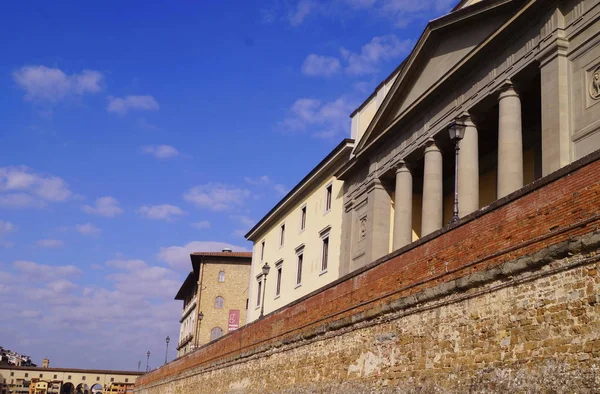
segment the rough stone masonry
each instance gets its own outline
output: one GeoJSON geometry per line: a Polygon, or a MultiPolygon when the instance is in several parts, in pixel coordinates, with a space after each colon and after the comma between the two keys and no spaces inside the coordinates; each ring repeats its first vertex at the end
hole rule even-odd
{"type": "Polygon", "coordinates": [[[227,393],[393,393],[462,393],[515,392],[590,393],[600,391],[600,276],[597,271],[600,264],[600,153],[594,153],[463,219],[455,226],[438,231],[272,314],[138,379],[135,392],[140,394],[227,393]]]}

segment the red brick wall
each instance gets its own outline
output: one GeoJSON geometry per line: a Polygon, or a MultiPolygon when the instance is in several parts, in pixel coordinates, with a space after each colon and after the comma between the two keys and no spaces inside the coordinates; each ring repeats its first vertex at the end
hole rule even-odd
{"type": "Polygon", "coordinates": [[[368,313],[383,304],[472,273],[489,269],[502,263],[589,232],[600,225],[600,152],[597,152],[477,212],[464,219],[454,227],[443,229],[331,284],[325,288],[232,333],[190,354],[139,378],[135,385],[142,386],[194,367],[209,366],[213,363],[233,359],[244,353],[302,334],[307,334],[319,326],[363,312],[368,313]]]}

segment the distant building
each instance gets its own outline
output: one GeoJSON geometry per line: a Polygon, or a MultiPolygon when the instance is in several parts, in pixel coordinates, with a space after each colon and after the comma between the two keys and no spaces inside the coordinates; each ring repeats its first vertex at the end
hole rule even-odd
{"type": "Polygon", "coordinates": [[[226,249],[221,252],[196,252],[191,254],[192,270],[187,277],[176,295],[175,300],[183,300],[183,309],[180,321],[180,336],[177,348],[178,357],[183,355],[208,342],[216,339],[230,331],[237,329],[246,319],[246,314],[248,295],[248,280],[252,255],[250,252],[233,252],[226,249]],[[203,317],[200,322],[198,317],[201,312],[203,317]]]}
{"type": "Polygon", "coordinates": [[[143,373],[140,372],[100,370],[73,369],[65,368],[51,368],[23,367],[0,365],[0,394],[75,394],[120,393],[132,393],[136,378],[143,373]]]}
{"type": "Polygon", "coordinates": [[[349,161],[354,144],[352,139],[345,139],[303,179],[248,232],[246,238],[254,244],[249,296],[248,322],[258,319],[262,309],[263,290],[265,292],[264,313],[269,313],[339,278],[339,262],[342,226],[344,185],[335,175],[338,170],[349,161]],[[262,268],[266,262],[270,267],[270,271],[266,278],[266,289],[262,268]]]}

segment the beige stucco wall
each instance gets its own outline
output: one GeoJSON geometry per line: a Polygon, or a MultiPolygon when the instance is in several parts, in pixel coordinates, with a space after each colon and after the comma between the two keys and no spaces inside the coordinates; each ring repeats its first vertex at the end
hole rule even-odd
{"type": "Polygon", "coordinates": [[[397,71],[390,79],[380,86],[372,97],[364,103],[361,109],[351,116],[352,128],[351,137],[358,143],[363,136],[388,92],[397,77],[397,71]]]}
{"type": "Polygon", "coordinates": [[[257,305],[257,277],[260,273],[263,263],[268,262],[271,268],[267,281],[264,310],[266,314],[291,302],[337,279],[339,275],[339,259],[341,235],[341,225],[343,205],[343,183],[332,176],[309,191],[302,201],[286,211],[283,219],[277,222],[255,243],[253,251],[252,269],[250,279],[250,295],[248,317],[248,322],[255,320],[259,317],[261,307],[257,305]],[[330,225],[329,238],[329,251],[328,268],[326,272],[321,272],[322,240],[320,233],[330,225]],[[302,284],[296,287],[297,254],[295,249],[304,244],[304,254],[302,278],[302,284]],[[277,277],[276,263],[282,261],[282,271],[281,292],[279,296],[275,296],[277,277]],[[331,210],[325,213],[326,188],[329,183],[333,185],[331,210]],[[306,205],[307,209],[306,226],[305,230],[300,231],[301,213],[301,208],[306,205]],[[284,245],[280,247],[279,243],[280,235],[280,225],[285,222],[285,234],[284,245]],[[264,239],[265,243],[264,257],[261,261],[261,244],[264,239]]]}

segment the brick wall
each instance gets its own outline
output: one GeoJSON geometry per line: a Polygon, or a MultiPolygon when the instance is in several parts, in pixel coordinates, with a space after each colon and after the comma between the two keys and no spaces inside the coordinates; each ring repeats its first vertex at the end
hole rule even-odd
{"type": "Polygon", "coordinates": [[[560,269],[552,277],[540,276],[531,283],[519,282],[521,276],[550,269],[555,263],[568,266],[576,260],[596,264],[589,255],[595,253],[600,235],[593,233],[600,224],[600,153],[595,153],[465,218],[455,226],[438,231],[262,319],[138,379],[136,391],[140,393],[188,392],[191,384],[207,383],[211,388],[201,392],[258,392],[268,387],[275,391],[308,392],[324,390],[346,381],[359,393],[361,385],[387,384],[391,387],[406,387],[407,382],[426,382],[461,392],[470,384],[484,385],[505,372],[506,384],[515,378],[542,385],[541,377],[553,371],[580,389],[595,379],[591,374],[599,356],[597,345],[598,306],[595,302],[599,282],[595,271],[586,265],[560,269]],[[545,334],[518,335],[533,321],[545,334]],[[484,290],[496,283],[510,283],[510,287],[495,291],[484,290]],[[460,295],[481,292],[469,300],[449,302],[460,295]],[[575,376],[569,366],[580,362],[580,377],[575,376]],[[524,361],[531,365],[524,376],[518,366],[524,361]],[[548,320],[557,324],[544,328],[538,326],[556,313],[548,320]],[[407,313],[430,303],[432,308],[407,313]],[[416,343],[420,345],[410,351],[403,346],[416,343]],[[459,371],[449,364],[458,361],[459,371]],[[377,335],[390,338],[378,342],[377,335]],[[558,343],[544,343],[554,337],[558,343]],[[543,303],[533,308],[534,301],[543,303]],[[534,354],[535,349],[548,349],[534,354]],[[541,323],[534,316],[542,315],[541,323]]]}

